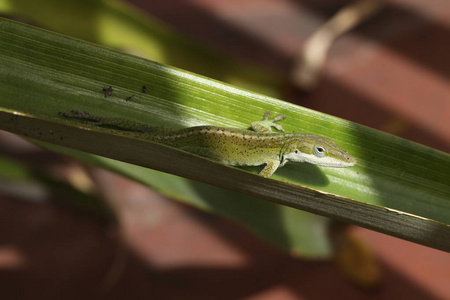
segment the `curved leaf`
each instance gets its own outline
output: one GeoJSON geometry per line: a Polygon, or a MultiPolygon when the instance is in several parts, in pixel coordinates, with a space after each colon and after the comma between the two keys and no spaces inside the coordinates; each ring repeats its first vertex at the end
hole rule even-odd
{"type": "MultiPolygon", "coordinates": [[[[449,155],[363,126],[277,100],[256,94],[180,70],[5,20],[0,20],[0,62],[3,67],[0,72],[0,128],[40,140],[120,160],[174,174],[237,192],[373,229],[443,250],[449,251],[450,192],[449,155]],[[247,168],[250,172],[218,164],[178,150],[146,141],[142,135],[105,128],[90,127],[80,122],[58,118],[58,112],[72,109],[89,111],[96,114],[179,128],[204,124],[244,128],[270,110],[287,115],[282,124],[287,131],[308,132],[330,137],[359,160],[355,167],[343,169],[324,168],[303,164],[286,166],[269,179],[254,175],[256,168],[247,168]],[[109,85],[114,87],[112,97],[104,98],[101,88],[109,85]],[[149,91],[145,94],[139,91],[144,83],[149,91]],[[125,101],[130,94],[136,95],[131,101],[125,101]]],[[[296,219],[286,217],[295,210],[283,211],[277,206],[259,206],[260,201],[244,198],[241,202],[228,199],[229,195],[204,205],[225,213],[228,206],[233,206],[233,218],[251,222],[251,218],[266,217],[258,223],[273,221],[290,229],[283,231],[284,236],[298,235],[299,228],[289,223],[296,219]]],[[[278,245],[295,250],[291,243],[294,239],[285,238],[288,243],[278,245]]],[[[199,194],[203,192],[200,187],[194,191],[199,194]]]]}

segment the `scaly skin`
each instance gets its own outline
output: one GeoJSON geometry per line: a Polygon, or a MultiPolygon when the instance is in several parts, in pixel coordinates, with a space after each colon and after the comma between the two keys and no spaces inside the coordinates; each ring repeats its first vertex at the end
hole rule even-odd
{"type": "Polygon", "coordinates": [[[347,167],[352,166],[357,162],[354,158],[338,146],[330,139],[310,134],[286,133],[271,133],[271,126],[283,131],[282,126],[273,123],[284,118],[284,116],[280,116],[268,121],[269,112],[265,114],[263,120],[252,124],[253,131],[248,130],[210,126],[200,126],[177,130],[160,127],[151,127],[144,124],[118,119],[97,116],[84,112],[73,111],[69,113],[59,113],[67,118],[75,118],[93,121],[95,125],[105,125],[114,126],[121,129],[145,133],[145,139],[177,148],[229,165],[238,166],[254,166],[267,164],[259,174],[265,177],[270,177],[277,169],[289,161],[313,163],[320,166],[333,167],[347,167]]]}

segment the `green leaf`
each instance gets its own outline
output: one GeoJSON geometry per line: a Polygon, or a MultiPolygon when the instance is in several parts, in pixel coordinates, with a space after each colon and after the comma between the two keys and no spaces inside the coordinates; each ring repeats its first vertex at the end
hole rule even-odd
{"type": "MultiPolygon", "coordinates": [[[[180,70],[68,38],[2,19],[0,23],[0,90],[0,128],[36,139],[170,173],[226,189],[234,192],[217,192],[217,199],[208,198],[212,193],[206,185],[193,186],[190,194],[173,196],[198,206],[222,213],[242,222],[266,239],[285,249],[305,253],[302,236],[326,232],[326,220],[317,221],[320,226],[308,226],[304,221],[312,216],[256,199],[262,199],[315,213],[372,229],[440,249],[449,251],[450,192],[449,155],[363,126],[250,92],[180,70]],[[330,137],[359,160],[355,167],[342,169],[324,168],[303,164],[284,166],[270,180],[255,175],[260,168],[239,169],[226,166],[168,147],[146,141],[139,134],[105,128],[91,127],[78,121],[64,119],[57,116],[58,112],[72,109],[85,111],[106,116],[178,128],[206,124],[245,128],[269,110],[288,115],[282,124],[287,131],[308,132],[330,137]],[[111,97],[105,98],[102,92],[103,86],[112,86],[114,91],[111,97]],[[145,94],[140,92],[144,83],[149,91],[145,94]],[[136,96],[130,101],[124,100],[131,94],[136,96]],[[251,196],[237,196],[236,192],[251,196]]],[[[100,163],[127,172],[129,176],[167,190],[174,186],[187,184],[186,181],[169,181],[161,175],[151,175],[141,168],[130,169],[104,161],[100,163]]],[[[329,245],[317,241],[321,245],[324,253],[329,245]]]]}
{"type": "Polygon", "coordinates": [[[280,79],[275,76],[273,72],[264,71],[242,62],[238,63],[215,54],[211,51],[190,41],[183,36],[175,33],[155,19],[144,15],[130,6],[120,1],[98,0],[67,0],[63,1],[55,0],[0,0],[0,12],[7,14],[12,14],[26,20],[30,20],[32,24],[38,24],[42,27],[50,29],[56,32],[135,54],[155,61],[184,69],[272,96],[277,96],[279,91],[275,88],[280,85],[280,79]]]}

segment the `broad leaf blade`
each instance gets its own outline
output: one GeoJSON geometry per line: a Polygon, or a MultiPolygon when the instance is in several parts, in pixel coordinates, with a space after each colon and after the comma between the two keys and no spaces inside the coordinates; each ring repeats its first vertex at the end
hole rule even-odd
{"type": "Polygon", "coordinates": [[[0,11],[4,14],[12,14],[39,26],[63,34],[135,54],[148,59],[198,73],[209,77],[273,96],[278,96],[279,78],[271,72],[264,71],[244,63],[237,63],[218,55],[204,47],[190,41],[185,37],[172,31],[161,23],[149,16],[145,16],[140,12],[129,5],[120,1],[98,0],[67,0],[63,1],[53,0],[0,0],[0,11]]]}
{"type": "Polygon", "coordinates": [[[380,231],[433,247],[449,251],[450,192],[449,155],[408,141],[349,122],[274,99],[255,94],[195,75],[155,63],[3,20],[0,25],[0,61],[4,66],[1,75],[1,89],[6,92],[1,98],[0,128],[45,141],[156,169],[242,193],[380,231]],[[357,166],[344,169],[322,168],[304,164],[286,166],[275,174],[272,179],[261,178],[238,169],[225,166],[173,149],[145,141],[135,134],[104,128],[90,128],[80,122],[63,120],[57,117],[58,111],[83,110],[102,115],[179,128],[193,125],[208,124],[244,128],[269,109],[289,116],[282,124],[287,131],[308,132],[331,137],[359,160],[357,166]],[[112,97],[104,98],[100,88],[106,85],[114,86],[112,97]],[[146,95],[139,92],[144,83],[150,91],[146,95]],[[132,101],[124,100],[129,94],[136,94],[132,101]]]}

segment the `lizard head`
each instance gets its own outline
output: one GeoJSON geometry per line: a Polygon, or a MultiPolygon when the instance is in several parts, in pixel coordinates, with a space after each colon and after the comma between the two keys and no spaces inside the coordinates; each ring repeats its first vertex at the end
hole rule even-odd
{"type": "Polygon", "coordinates": [[[314,135],[303,135],[297,138],[294,137],[284,153],[283,158],[284,161],[301,162],[305,162],[325,167],[349,167],[355,165],[357,161],[354,157],[341,148],[332,140],[328,138],[321,137],[314,135]]]}

